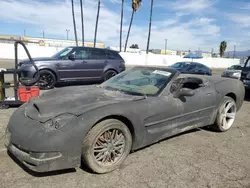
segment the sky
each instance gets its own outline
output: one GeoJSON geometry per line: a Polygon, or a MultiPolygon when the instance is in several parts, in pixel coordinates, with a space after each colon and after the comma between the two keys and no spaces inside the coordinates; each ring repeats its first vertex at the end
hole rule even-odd
{"type": "MultiPolygon", "coordinates": [[[[165,49],[165,39],[168,39],[167,48],[174,50],[198,50],[209,51],[213,48],[214,52],[218,52],[220,41],[226,40],[228,45],[227,50],[233,50],[235,44],[237,50],[250,50],[250,0],[154,0],[154,4],[150,45],[150,49],[165,49]]],[[[43,30],[46,38],[53,38],[66,39],[66,29],[69,29],[69,38],[74,40],[74,31],[72,21],[71,0],[0,0],[0,34],[19,35],[23,35],[25,29],[26,36],[42,37],[43,30]]],[[[121,0],[102,0],[101,5],[100,15],[97,38],[97,42],[104,42],[106,46],[119,46],[120,13],[121,7],[121,0]]],[[[135,14],[128,45],[134,44],[138,44],[141,49],[145,49],[147,43],[150,9],[151,0],[143,0],[142,6],[135,14]]],[[[93,42],[98,0],[83,0],[84,10],[85,40],[93,42]]],[[[123,34],[123,44],[124,46],[132,11],[131,4],[132,0],[125,0],[123,34]]],[[[79,0],[74,0],[75,4],[76,21],[78,34],[78,39],[81,39],[81,31],[80,4],[79,0]]]]}

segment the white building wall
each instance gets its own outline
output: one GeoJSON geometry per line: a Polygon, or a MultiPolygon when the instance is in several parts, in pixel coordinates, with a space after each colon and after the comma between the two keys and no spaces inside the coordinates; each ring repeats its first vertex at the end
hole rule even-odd
{"type": "MultiPolygon", "coordinates": [[[[149,53],[147,56],[147,54],[142,52],[140,53],[128,53],[120,52],[121,56],[125,59],[125,64],[130,65],[146,65],[167,66],[171,65],[176,62],[181,61],[193,61],[189,59],[183,59],[182,57],[175,55],[162,55],[149,53]]],[[[240,59],[217,58],[205,58],[201,59],[193,60],[202,63],[212,68],[226,68],[232,65],[239,64],[240,64],[240,59]]],[[[46,47],[29,44],[27,47],[32,57],[50,57],[63,48],[57,47],[46,47]]],[[[14,44],[0,43],[0,59],[14,59],[14,44]]],[[[26,54],[22,46],[19,46],[19,56],[18,54],[19,59],[23,59],[27,58],[26,54]]]]}

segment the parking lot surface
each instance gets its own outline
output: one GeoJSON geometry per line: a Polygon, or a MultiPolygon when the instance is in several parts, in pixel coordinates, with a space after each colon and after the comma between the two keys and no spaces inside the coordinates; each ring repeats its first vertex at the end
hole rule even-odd
{"type": "Polygon", "coordinates": [[[155,144],[130,154],[126,161],[119,169],[107,174],[98,175],[89,172],[85,169],[68,170],[57,172],[41,174],[35,174],[27,171],[20,166],[19,163],[9,156],[4,148],[3,135],[9,119],[15,108],[0,110],[0,187],[3,188],[48,188],[46,187],[55,188],[94,188],[98,187],[107,188],[164,188],[162,187],[179,188],[183,187],[192,188],[199,188],[203,187],[208,188],[250,188],[250,112],[250,100],[246,98],[233,126],[228,132],[222,133],[213,132],[207,129],[199,129],[167,139],[155,144]]]}

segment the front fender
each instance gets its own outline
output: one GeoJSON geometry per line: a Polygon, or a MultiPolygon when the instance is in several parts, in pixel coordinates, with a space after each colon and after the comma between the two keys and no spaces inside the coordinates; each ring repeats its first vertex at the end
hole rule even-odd
{"type": "Polygon", "coordinates": [[[68,136],[74,136],[74,135],[81,138],[79,144],[82,144],[82,142],[84,138],[91,129],[93,127],[99,122],[104,119],[110,118],[114,118],[119,119],[118,117],[125,118],[129,121],[130,121],[134,129],[133,138],[132,150],[136,150],[136,149],[140,148],[143,140],[146,135],[146,131],[140,117],[133,115],[137,113],[136,110],[126,110],[126,108],[121,108],[118,103],[117,105],[112,105],[103,107],[90,111],[78,116],[74,123],[70,126],[75,126],[70,130],[66,130],[62,129],[61,131],[65,132],[66,133],[70,135],[68,136]]]}

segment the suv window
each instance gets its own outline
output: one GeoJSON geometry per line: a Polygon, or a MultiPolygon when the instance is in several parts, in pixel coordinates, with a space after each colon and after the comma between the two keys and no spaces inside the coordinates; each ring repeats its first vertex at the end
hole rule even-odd
{"type": "Polygon", "coordinates": [[[89,48],[89,59],[106,59],[106,55],[105,50],[101,49],[93,48],[89,48]]]}
{"type": "Polygon", "coordinates": [[[206,69],[206,67],[205,66],[201,64],[197,64],[196,66],[200,69],[206,69]]]}
{"type": "Polygon", "coordinates": [[[89,55],[88,50],[85,48],[77,48],[73,50],[71,54],[74,54],[76,59],[78,60],[81,59],[88,59],[89,55]]]}
{"type": "Polygon", "coordinates": [[[189,65],[188,69],[192,69],[196,68],[196,64],[192,64],[194,63],[190,64],[190,67],[189,65]]]}
{"type": "Polygon", "coordinates": [[[113,51],[109,50],[107,50],[107,58],[110,59],[121,59],[121,57],[118,52],[113,51]]]}

